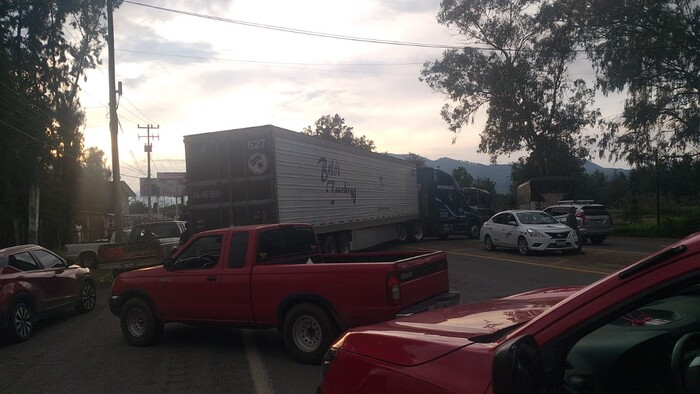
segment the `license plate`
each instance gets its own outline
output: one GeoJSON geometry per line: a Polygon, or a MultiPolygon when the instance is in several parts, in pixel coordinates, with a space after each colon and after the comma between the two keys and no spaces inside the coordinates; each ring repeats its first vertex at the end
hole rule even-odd
{"type": "Polygon", "coordinates": [[[559,246],[565,246],[566,244],[566,240],[561,239],[557,239],[559,240],[556,240],[556,245],[559,246]]]}

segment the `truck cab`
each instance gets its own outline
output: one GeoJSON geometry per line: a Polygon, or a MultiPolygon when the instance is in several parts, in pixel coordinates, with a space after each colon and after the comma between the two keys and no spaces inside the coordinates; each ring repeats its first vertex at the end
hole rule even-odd
{"type": "Polygon", "coordinates": [[[448,173],[439,169],[426,167],[417,169],[417,175],[420,217],[427,235],[445,238],[453,234],[464,234],[471,238],[479,238],[480,220],[478,213],[468,205],[463,192],[455,179],[448,173]]]}

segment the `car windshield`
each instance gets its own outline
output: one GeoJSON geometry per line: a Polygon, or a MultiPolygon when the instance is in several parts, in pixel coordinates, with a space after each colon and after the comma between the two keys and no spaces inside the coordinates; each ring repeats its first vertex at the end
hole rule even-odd
{"type": "Polygon", "coordinates": [[[554,224],[559,222],[555,219],[550,215],[544,212],[520,212],[522,213],[517,213],[517,217],[522,224],[554,224]]]}

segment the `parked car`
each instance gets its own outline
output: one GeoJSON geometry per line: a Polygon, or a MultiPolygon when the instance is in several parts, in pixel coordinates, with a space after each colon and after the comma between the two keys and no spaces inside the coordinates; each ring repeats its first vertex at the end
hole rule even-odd
{"type": "Polygon", "coordinates": [[[30,244],[0,249],[0,326],[4,334],[17,341],[28,340],[34,331],[34,321],[59,311],[74,308],[81,312],[87,312],[95,308],[96,298],[95,283],[89,269],[73,265],[69,266],[63,258],[40,246],[30,244]]]}
{"type": "Polygon", "coordinates": [[[544,210],[562,223],[566,223],[566,218],[572,206],[576,208],[576,214],[579,226],[582,242],[589,240],[596,245],[601,243],[609,236],[613,229],[613,221],[607,209],[604,205],[594,203],[593,200],[564,200],[546,208],[544,210]]]}
{"type": "Polygon", "coordinates": [[[516,248],[520,254],[526,255],[533,251],[561,251],[565,253],[580,250],[580,244],[576,232],[547,213],[536,210],[509,210],[498,213],[483,224],[481,231],[481,238],[487,250],[492,251],[499,247],[516,248]]]}
{"type": "Polygon", "coordinates": [[[322,382],[317,394],[359,393],[413,394],[424,393],[700,393],[700,332],[700,232],[666,248],[587,287],[567,287],[537,290],[483,303],[456,306],[422,313],[388,322],[351,329],[336,341],[325,355],[322,365],[322,382]]]}

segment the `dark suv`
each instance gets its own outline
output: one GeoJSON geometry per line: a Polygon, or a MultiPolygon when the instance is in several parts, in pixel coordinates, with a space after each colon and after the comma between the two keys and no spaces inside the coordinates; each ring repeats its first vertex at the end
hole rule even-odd
{"type": "Polygon", "coordinates": [[[613,229],[613,221],[608,211],[604,205],[595,203],[591,200],[564,200],[546,208],[544,210],[562,223],[566,223],[566,218],[572,206],[576,208],[576,214],[578,221],[582,242],[589,240],[595,244],[600,244],[609,236],[613,229]]]}

